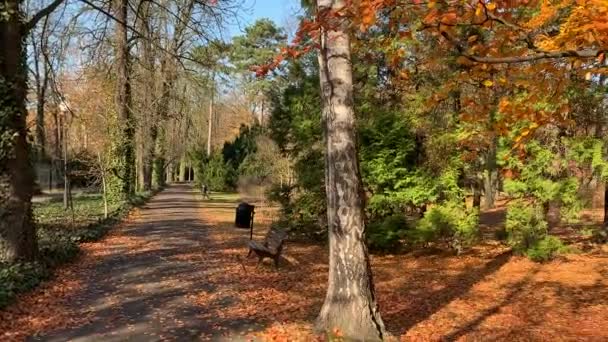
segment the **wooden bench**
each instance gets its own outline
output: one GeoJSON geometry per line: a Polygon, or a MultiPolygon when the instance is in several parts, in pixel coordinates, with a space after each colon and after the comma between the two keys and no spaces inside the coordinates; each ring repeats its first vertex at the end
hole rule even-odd
{"type": "Polygon", "coordinates": [[[264,258],[269,258],[274,259],[275,267],[279,268],[279,261],[283,247],[283,245],[287,237],[287,232],[275,228],[271,228],[266,235],[263,242],[261,243],[251,240],[248,243],[249,250],[248,257],[253,252],[259,257],[258,264],[262,262],[264,258]]]}

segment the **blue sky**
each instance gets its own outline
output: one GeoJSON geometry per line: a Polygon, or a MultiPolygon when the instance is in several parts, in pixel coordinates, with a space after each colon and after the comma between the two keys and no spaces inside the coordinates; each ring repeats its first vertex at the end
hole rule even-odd
{"type": "Polygon", "coordinates": [[[278,26],[286,27],[287,31],[290,32],[290,26],[294,26],[297,22],[295,20],[299,8],[300,0],[244,0],[244,9],[239,23],[231,26],[230,31],[230,35],[238,35],[243,28],[261,18],[269,18],[275,22],[278,26]]]}

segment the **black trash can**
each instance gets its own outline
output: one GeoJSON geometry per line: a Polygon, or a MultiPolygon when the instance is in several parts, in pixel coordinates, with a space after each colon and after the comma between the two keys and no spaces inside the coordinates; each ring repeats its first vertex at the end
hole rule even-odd
{"type": "Polygon", "coordinates": [[[252,228],[254,211],[255,206],[249,204],[245,202],[240,202],[236,209],[235,226],[239,228],[248,228],[246,229],[252,228]]]}

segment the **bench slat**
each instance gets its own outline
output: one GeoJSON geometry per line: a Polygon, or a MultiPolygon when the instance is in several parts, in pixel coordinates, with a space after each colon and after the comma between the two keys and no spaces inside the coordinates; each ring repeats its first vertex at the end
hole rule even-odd
{"type": "Polygon", "coordinates": [[[261,251],[262,251],[269,254],[273,254],[272,251],[265,246],[255,241],[249,241],[248,245],[250,249],[261,251]]]}

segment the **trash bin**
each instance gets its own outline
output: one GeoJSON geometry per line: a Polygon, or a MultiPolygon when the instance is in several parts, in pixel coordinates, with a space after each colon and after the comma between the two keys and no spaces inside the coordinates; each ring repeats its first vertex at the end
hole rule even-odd
{"type": "Polygon", "coordinates": [[[252,228],[253,222],[254,207],[256,207],[245,202],[241,202],[236,209],[235,226],[239,228],[252,228]]]}

